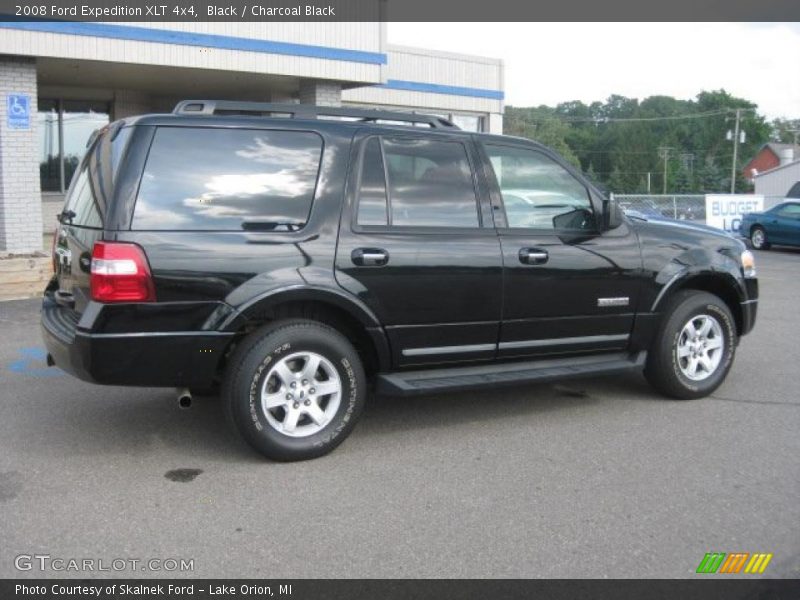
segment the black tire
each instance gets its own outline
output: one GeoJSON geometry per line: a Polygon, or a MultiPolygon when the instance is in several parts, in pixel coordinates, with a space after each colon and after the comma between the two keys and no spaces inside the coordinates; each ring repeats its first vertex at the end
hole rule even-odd
{"type": "Polygon", "coordinates": [[[645,375],[650,384],[658,391],[671,398],[684,400],[700,398],[711,394],[724,380],[733,362],[737,341],[736,327],[732,314],[723,300],[709,293],[692,290],[685,290],[676,293],[665,308],[663,320],[649,352],[645,369],[645,375]],[[693,380],[683,373],[677,353],[677,348],[684,327],[692,317],[706,315],[713,317],[721,327],[723,340],[721,360],[715,370],[702,381],[693,380]]]}
{"type": "Polygon", "coordinates": [[[293,319],[270,324],[252,333],[240,343],[229,360],[222,386],[223,400],[229,420],[249,445],[268,458],[279,461],[294,461],[315,458],[331,452],[350,434],[364,408],[367,390],[366,378],[360,358],[348,339],[330,327],[316,321],[293,319]],[[260,401],[262,387],[272,367],[284,358],[303,352],[312,352],[328,360],[338,373],[341,389],[338,409],[321,430],[305,437],[291,437],[270,424],[260,401]]]}
{"type": "Polygon", "coordinates": [[[750,241],[754,249],[761,250],[767,250],[772,246],[767,240],[766,232],[763,227],[757,225],[752,227],[750,233],[750,241]]]}

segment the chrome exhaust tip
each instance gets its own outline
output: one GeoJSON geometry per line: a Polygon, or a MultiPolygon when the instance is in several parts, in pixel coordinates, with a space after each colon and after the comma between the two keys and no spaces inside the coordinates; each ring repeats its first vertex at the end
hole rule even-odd
{"type": "Polygon", "coordinates": [[[179,408],[184,409],[190,409],[192,402],[192,394],[188,388],[179,388],[177,391],[177,399],[179,408]]]}

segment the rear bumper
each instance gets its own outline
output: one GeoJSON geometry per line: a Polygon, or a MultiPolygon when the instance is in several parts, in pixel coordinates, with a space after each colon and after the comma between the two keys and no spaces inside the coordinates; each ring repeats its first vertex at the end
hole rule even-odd
{"type": "Polygon", "coordinates": [[[93,333],[81,328],[76,313],[57,304],[50,295],[46,294],[42,305],[41,318],[42,335],[46,348],[56,366],[81,380],[101,384],[160,387],[207,387],[213,382],[220,359],[234,334],[214,331],[127,332],[121,333],[93,333]]]}

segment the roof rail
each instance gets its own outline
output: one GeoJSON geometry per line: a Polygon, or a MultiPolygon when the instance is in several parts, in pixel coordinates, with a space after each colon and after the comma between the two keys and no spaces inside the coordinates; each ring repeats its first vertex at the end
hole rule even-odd
{"type": "Polygon", "coordinates": [[[327,117],[342,117],[365,122],[390,121],[426,125],[438,129],[459,129],[456,125],[447,119],[438,116],[394,111],[345,107],[331,107],[303,104],[281,103],[270,103],[218,100],[182,100],[175,107],[172,114],[189,115],[224,115],[229,114],[263,116],[286,116],[299,119],[323,119],[327,117]]]}

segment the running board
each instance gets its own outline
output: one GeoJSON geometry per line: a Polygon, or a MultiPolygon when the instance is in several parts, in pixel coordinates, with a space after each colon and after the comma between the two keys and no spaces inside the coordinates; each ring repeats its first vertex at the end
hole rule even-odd
{"type": "Polygon", "coordinates": [[[493,385],[507,385],[565,379],[637,370],[641,370],[645,364],[646,351],[635,353],[611,353],[591,356],[563,358],[462,367],[421,370],[379,374],[377,380],[377,392],[388,395],[408,395],[447,391],[470,389],[493,385]]]}

